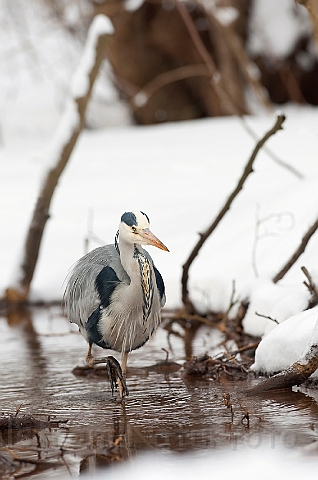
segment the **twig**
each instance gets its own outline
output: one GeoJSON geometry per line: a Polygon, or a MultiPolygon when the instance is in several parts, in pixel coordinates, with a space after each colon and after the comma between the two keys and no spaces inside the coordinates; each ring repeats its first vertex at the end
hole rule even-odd
{"type": "Polygon", "coordinates": [[[240,402],[240,406],[241,408],[244,412],[244,414],[241,420],[241,423],[244,424],[244,420],[246,420],[246,428],[248,429],[250,426],[250,417],[249,412],[246,407],[244,407],[240,402]]]}
{"type": "Polygon", "coordinates": [[[305,282],[304,283],[307,287],[309,289],[310,293],[318,297],[318,290],[313,280],[306,267],[302,266],[301,269],[307,278],[309,283],[305,282]]]}
{"type": "Polygon", "coordinates": [[[232,291],[229,305],[227,309],[222,318],[221,323],[221,327],[225,328],[228,321],[229,314],[234,305],[236,305],[238,301],[239,300],[235,300],[235,292],[236,294],[235,287],[235,280],[233,280],[232,283],[232,291]]]}
{"type": "MultiPolygon", "coordinates": [[[[299,171],[294,167],[289,164],[285,161],[280,158],[266,146],[263,147],[263,152],[264,152],[276,163],[289,171],[300,179],[304,179],[304,174],[299,171]]],[[[241,116],[239,119],[247,132],[254,140],[258,140],[258,136],[248,124],[245,118],[241,116]]]]}
{"type": "Polygon", "coordinates": [[[20,412],[21,409],[23,405],[23,403],[22,403],[17,407],[16,412],[14,416],[17,417],[20,412]]]}
{"type": "Polygon", "coordinates": [[[233,351],[226,352],[226,355],[225,353],[221,353],[217,358],[217,359],[225,362],[229,360],[231,360],[236,357],[235,356],[248,350],[255,350],[258,346],[260,342],[258,341],[256,342],[250,343],[239,348],[233,351]]]}
{"type": "Polygon", "coordinates": [[[318,289],[311,276],[306,267],[302,266],[301,269],[307,278],[308,282],[304,281],[303,283],[308,289],[311,295],[311,298],[309,303],[308,308],[312,308],[314,306],[318,304],[318,289]]]}
{"type": "Polygon", "coordinates": [[[211,319],[209,319],[198,314],[191,314],[186,311],[181,310],[175,313],[172,318],[168,315],[169,320],[168,325],[170,325],[175,322],[180,321],[193,322],[197,322],[202,323],[206,325],[211,326],[218,328],[219,328],[219,326],[217,322],[211,319]]]}
{"type": "Polygon", "coordinates": [[[256,214],[255,231],[253,244],[252,251],[252,264],[253,268],[256,278],[260,276],[258,271],[256,257],[257,259],[257,249],[259,240],[263,239],[267,237],[274,236],[278,235],[278,233],[272,232],[265,232],[261,235],[259,232],[261,225],[265,224],[272,219],[280,220],[286,216],[290,216],[290,226],[281,228],[281,230],[285,231],[293,228],[295,222],[294,217],[291,212],[286,212],[276,213],[270,214],[263,218],[259,218],[260,207],[257,203],[256,214]]]}
{"type": "Polygon", "coordinates": [[[183,266],[182,281],[182,300],[187,310],[191,313],[195,311],[194,307],[189,297],[188,284],[189,268],[198,254],[201,248],[207,239],[216,228],[227,212],[230,208],[233,201],[241,190],[247,178],[253,171],[253,164],[259,151],[268,139],[278,131],[282,129],[282,125],[285,119],[285,115],[278,115],[274,125],[257,143],[238,183],[234,190],[228,198],[225,204],[209,228],[205,232],[200,234],[199,240],[195,246],[186,262],[183,266]]]}
{"type": "Polygon", "coordinates": [[[261,314],[259,314],[259,313],[255,311],[255,315],[260,317],[265,318],[274,322],[277,324],[279,324],[279,322],[275,319],[272,318],[272,317],[261,314]]]}
{"type": "Polygon", "coordinates": [[[273,283],[276,283],[284,277],[285,275],[295,263],[303,252],[304,252],[307,245],[310,239],[316,231],[318,228],[318,218],[312,226],[311,226],[303,237],[301,242],[298,248],[297,249],[284,266],[276,275],[273,279],[273,283]]]}
{"type": "Polygon", "coordinates": [[[161,349],[166,353],[166,357],[165,362],[168,362],[169,356],[169,351],[167,349],[163,348],[161,349]]]}
{"type": "Polygon", "coordinates": [[[225,393],[221,396],[223,396],[223,402],[225,406],[229,409],[230,409],[231,415],[231,420],[233,424],[234,413],[233,408],[233,406],[231,400],[230,395],[229,393],[225,393]]]}

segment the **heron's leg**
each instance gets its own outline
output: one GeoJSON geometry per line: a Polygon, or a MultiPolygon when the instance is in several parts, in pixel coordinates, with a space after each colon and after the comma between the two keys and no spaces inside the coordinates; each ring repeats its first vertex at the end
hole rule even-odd
{"type": "Polygon", "coordinates": [[[88,345],[86,356],[86,364],[91,367],[93,367],[95,363],[94,363],[95,361],[93,356],[91,352],[92,348],[92,346],[93,345],[89,344],[88,345]]]}
{"type": "Polygon", "coordinates": [[[124,398],[124,396],[129,394],[126,383],[127,362],[128,359],[128,352],[123,353],[121,369],[123,378],[118,378],[118,384],[120,396],[122,398],[124,398]]]}
{"type": "Polygon", "coordinates": [[[127,363],[128,357],[129,352],[126,352],[123,354],[122,363],[121,367],[124,378],[126,378],[127,367],[127,363]]]}

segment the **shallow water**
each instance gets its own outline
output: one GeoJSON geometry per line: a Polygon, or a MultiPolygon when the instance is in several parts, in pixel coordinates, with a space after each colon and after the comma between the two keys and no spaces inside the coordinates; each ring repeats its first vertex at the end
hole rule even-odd
{"type": "MultiPolygon", "coordinates": [[[[275,449],[276,444],[288,449],[307,445],[317,440],[318,422],[317,391],[305,389],[252,398],[240,393],[257,380],[231,381],[215,381],[191,377],[183,377],[182,370],[163,374],[146,368],[166,358],[162,348],[169,350],[166,331],[160,330],[153,341],[129,356],[128,383],[130,394],[122,405],[112,396],[107,378],[103,376],[73,375],[73,368],[84,363],[87,343],[60,314],[59,308],[37,309],[22,319],[18,317],[0,318],[1,371],[0,376],[0,412],[14,414],[19,408],[20,414],[31,414],[38,419],[56,418],[69,421],[58,428],[47,428],[37,431],[29,429],[2,433],[0,444],[2,448],[9,446],[20,457],[42,460],[47,463],[26,467],[26,478],[48,479],[77,477],[79,473],[94,470],[97,466],[113,464],[144,451],[179,452],[193,450],[230,448],[234,449],[245,448],[256,449],[266,444],[275,449]],[[230,393],[232,409],[225,407],[223,393],[230,393]]],[[[202,330],[197,335],[194,345],[194,354],[211,353],[212,344],[218,341],[217,336],[202,330]]],[[[173,337],[169,359],[181,363],[185,360],[182,340],[173,337]]],[[[96,357],[104,352],[97,348],[96,357]]]]}

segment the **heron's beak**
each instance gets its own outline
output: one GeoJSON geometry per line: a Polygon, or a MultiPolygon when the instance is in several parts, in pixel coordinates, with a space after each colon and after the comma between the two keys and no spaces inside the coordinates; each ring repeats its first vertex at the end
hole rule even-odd
{"type": "Polygon", "coordinates": [[[147,229],[142,229],[139,233],[139,234],[145,241],[148,245],[152,245],[157,247],[158,248],[163,250],[169,252],[169,249],[153,234],[150,230],[146,228],[147,229]]]}

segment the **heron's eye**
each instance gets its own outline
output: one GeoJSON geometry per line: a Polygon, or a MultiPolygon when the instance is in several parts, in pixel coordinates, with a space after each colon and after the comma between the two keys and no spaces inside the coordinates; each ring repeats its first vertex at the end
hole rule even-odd
{"type": "Polygon", "coordinates": [[[136,234],[137,232],[137,228],[134,226],[131,227],[132,231],[132,232],[136,234]]]}

